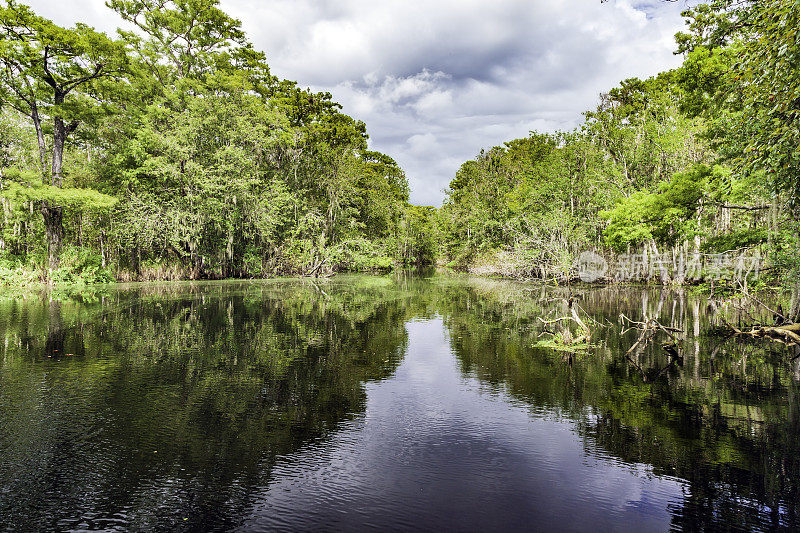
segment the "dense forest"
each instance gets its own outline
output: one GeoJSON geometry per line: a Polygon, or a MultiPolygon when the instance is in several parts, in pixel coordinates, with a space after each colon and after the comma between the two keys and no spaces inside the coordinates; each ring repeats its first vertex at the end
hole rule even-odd
{"type": "Polygon", "coordinates": [[[9,0],[0,10],[0,106],[0,162],[2,198],[2,277],[13,284],[45,278],[55,282],[185,278],[260,277],[284,273],[323,274],[342,269],[379,270],[401,263],[417,263],[425,252],[429,211],[409,204],[407,179],[392,157],[368,150],[365,124],[342,113],[330,94],[316,93],[271,75],[264,55],[249,43],[238,22],[219,9],[217,0],[128,1],[113,0],[106,3],[135,31],[121,31],[115,39],[81,24],[66,30],[41,17],[22,4],[9,0]]]}
{"type": "Polygon", "coordinates": [[[377,271],[413,264],[439,264],[476,273],[561,280],[573,278],[580,253],[591,250],[610,260],[607,278],[681,283],[725,274],[770,273],[771,279],[792,285],[798,277],[800,174],[800,7],[792,0],[757,2],[717,0],[686,10],[686,30],[676,36],[676,53],[684,57],[681,67],[645,80],[633,78],[608,91],[575,131],[532,134],[484,151],[460,167],[440,209],[410,205],[407,178],[391,156],[368,150],[366,125],[344,114],[330,93],[317,93],[271,75],[266,56],[251,45],[238,22],[220,10],[218,0],[109,0],[107,4],[130,29],[111,37],[82,24],[62,29],[13,0],[0,9],[0,203],[0,278],[7,284],[54,282],[320,275],[346,270],[377,271]]]}
{"type": "Polygon", "coordinates": [[[686,30],[676,36],[676,52],[684,58],[680,67],[645,80],[629,79],[602,95],[596,109],[586,112],[583,124],[573,132],[550,134],[536,133],[481,152],[476,158],[463,164],[451,184],[441,215],[445,259],[454,267],[513,276],[562,279],[574,276],[575,258],[588,249],[610,259],[610,277],[678,282],[758,270],[784,282],[798,280],[800,167],[800,8],[796,2],[785,0],[758,2],[716,0],[685,11],[686,30]],[[617,263],[613,260],[627,256],[628,264],[617,263]]]}

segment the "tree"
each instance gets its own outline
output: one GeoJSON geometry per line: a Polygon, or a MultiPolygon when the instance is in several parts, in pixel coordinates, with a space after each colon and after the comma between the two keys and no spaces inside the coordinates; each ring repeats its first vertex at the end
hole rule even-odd
{"type": "Polygon", "coordinates": [[[149,250],[161,257],[171,254],[190,263],[192,277],[199,277],[203,261],[207,270],[216,270],[217,275],[242,275],[244,251],[254,243],[266,249],[274,245],[276,229],[284,223],[283,205],[285,197],[280,179],[274,175],[273,163],[280,146],[290,142],[287,120],[283,115],[263,105],[259,97],[242,90],[236,93],[186,98],[186,108],[180,114],[156,105],[149,106],[137,118],[137,127],[131,131],[105,138],[111,147],[101,159],[106,185],[125,199],[120,215],[123,221],[117,232],[129,255],[133,269],[137,271],[141,253],[149,250]]]}
{"type": "Polygon", "coordinates": [[[777,189],[787,191],[795,208],[800,205],[800,87],[797,81],[800,77],[800,5],[792,0],[771,0],[753,4],[750,20],[752,27],[738,49],[739,60],[733,67],[731,74],[742,94],[741,112],[734,117],[733,129],[739,129],[743,134],[734,138],[739,156],[735,160],[748,172],[766,170],[777,189]]]}
{"type": "MultiPolygon", "coordinates": [[[[63,186],[63,159],[65,146],[70,135],[84,122],[96,119],[96,115],[103,112],[104,87],[101,82],[118,74],[126,64],[126,53],[123,46],[85,25],[77,24],[73,29],[64,29],[35,14],[27,7],[12,0],[7,0],[5,7],[0,8],[0,25],[3,31],[0,41],[0,63],[3,69],[0,75],[0,104],[12,107],[31,119],[37,134],[42,175],[46,175],[47,148],[43,123],[47,118],[51,121],[52,130],[50,186],[58,188],[63,186]]],[[[51,270],[56,268],[64,234],[63,223],[63,207],[48,198],[39,202],[48,244],[48,265],[51,270]]]]}
{"type": "MultiPolygon", "coordinates": [[[[214,71],[216,64],[215,58],[224,53],[248,47],[240,21],[230,17],[218,8],[219,0],[110,0],[105,3],[125,20],[135,25],[149,36],[149,41],[143,42],[133,33],[123,33],[129,40],[138,44],[137,51],[157,75],[163,75],[163,63],[166,59],[174,70],[174,75],[180,78],[200,78],[214,71]]],[[[162,83],[167,81],[161,76],[162,83]]]]}
{"type": "Polygon", "coordinates": [[[766,171],[776,192],[786,192],[795,206],[800,202],[800,159],[797,149],[800,138],[800,87],[796,82],[800,73],[800,4],[792,0],[769,0],[758,2],[743,0],[716,0],[684,12],[689,31],[677,35],[678,53],[686,53],[686,59],[678,74],[679,83],[688,97],[688,110],[694,114],[702,113],[711,120],[708,134],[721,154],[744,175],[766,171]]]}

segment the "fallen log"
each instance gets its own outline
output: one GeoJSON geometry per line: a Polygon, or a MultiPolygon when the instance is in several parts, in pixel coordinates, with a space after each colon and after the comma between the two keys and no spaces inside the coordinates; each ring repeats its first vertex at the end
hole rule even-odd
{"type": "Polygon", "coordinates": [[[748,331],[741,330],[729,324],[728,327],[732,330],[734,335],[738,337],[765,338],[785,344],[789,346],[800,346],[800,323],[792,323],[779,326],[764,326],[754,327],[748,331]]]}
{"type": "Polygon", "coordinates": [[[763,327],[752,330],[750,334],[755,337],[761,337],[765,336],[781,338],[785,340],[789,340],[800,345],[800,324],[790,324],[783,326],[763,327]]]}
{"type": "Polygon", "coordinates": [[[800,334],[800,323],[791,323],[793,324],[788,324],[780,326],[777,326],[773,329],[788,331],[792,332],[796,334],[800,334]]]}

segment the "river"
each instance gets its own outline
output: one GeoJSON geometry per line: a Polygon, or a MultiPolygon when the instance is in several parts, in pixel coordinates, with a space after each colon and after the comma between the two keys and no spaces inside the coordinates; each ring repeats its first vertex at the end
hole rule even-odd
{"type": "Polygon", "coordinates": [[[332,279],[139,284],[4,295],[0,299],[0,531],[156,530],[197,531],[395,530],[442,531],[793,529],[800,527],[800,369],[789,348],[727,340],[713,334],[704,297],[652,288],[559,288],[454,276],[338,276],[332,279]],[[592,337],[586,349],[573,354],[547,347],[544,320],[562,316],[571,296],[591,323],[592,337]],[[620,312],[636,321],[648,316],[685,333],[680,362],[669,357],[655,341],[626,356],[640,332],[620,328],[620,312]]]}

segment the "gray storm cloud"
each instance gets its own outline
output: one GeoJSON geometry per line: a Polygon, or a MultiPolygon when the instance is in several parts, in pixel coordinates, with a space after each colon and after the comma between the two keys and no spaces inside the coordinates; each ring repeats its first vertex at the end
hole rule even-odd
{"type": "MultiPolygon", "coordinates": [[[[484,149],[531,132],[573,128],[580,122],[582,112],[595,106],[598,94],[628,77],[646,77],[677,65],[672,36],[684,26],[680,14],[686,3],[582,0],[393,0],[221,0],[222,8],[240,20],[254,44],[267,53],[273,73],[317,90],[331,91],[346,113],[367,123],[371,147],[393,156],[407,172],[415,204],[440,205],[446,188],[461,163],[484,149]]],[[[64,10],[64,0],[30,0],[33,9],[66,26],[78,21],[112,32],[120,23],[115,14],[103,6],[103,0],[68,0],[72,9],[64,10]]]]}

